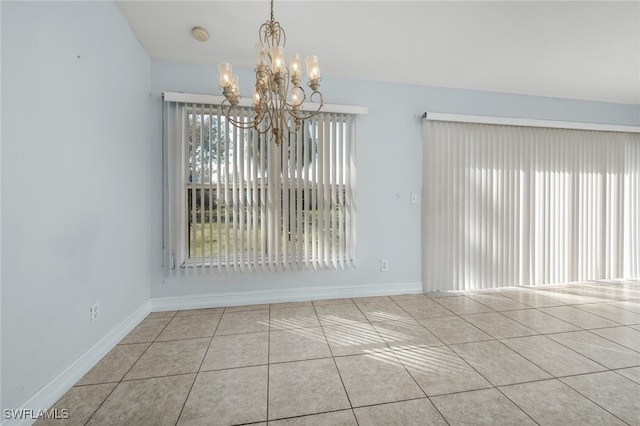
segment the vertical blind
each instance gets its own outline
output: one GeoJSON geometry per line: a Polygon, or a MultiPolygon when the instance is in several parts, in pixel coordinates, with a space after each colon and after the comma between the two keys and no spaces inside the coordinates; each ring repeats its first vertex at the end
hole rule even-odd
{"type": "MultiPolygon", "coordinates": [[[[238,271],[249,270],[323,268],[348,268],[354,262],[355,198],[353,191],[355,182],[354,151],[354,114],[321,113],[306,121],[279,146],[253,128],[242,130],[227,123],[219,105],[164,101],[165,184],[165,264],[168,269],[205,266],[238,271]]],[[[251,108],[240,108],[236,120],[247,121],[254,117],[251,108]]]]}
{"type": "Polygon", "coordinates": [[[520,285],[537,285],[599,279],[632,278],[640,276],[640,134],[446,122],[423,120],[424,148],[423,281],[427,290],[468,290],[520,285]]]}

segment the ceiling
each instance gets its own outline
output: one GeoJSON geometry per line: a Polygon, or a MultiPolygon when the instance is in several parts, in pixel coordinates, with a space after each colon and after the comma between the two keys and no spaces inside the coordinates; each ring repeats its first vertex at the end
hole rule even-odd
{"type": "MultiPolygon", "coordinates": [[[[326,77],[348,78],[600,101],[640,105],[640,1],[558,2],[545,1],[473,2],[451,1],[328,1],[276,0],[274,15],[286,31],[287,40],[286,53],[319,54],[322,73],[326,77]]],[[[230,62],[235,66],[253,69],[259,26],[269,18],[269,1],[115,1],[121,12],[151,58],[159,60],[198,63],[230,62]],[[196,41],[190,34],[193,26],[205,27],[211,36],[207,42],[196,41]]]]}

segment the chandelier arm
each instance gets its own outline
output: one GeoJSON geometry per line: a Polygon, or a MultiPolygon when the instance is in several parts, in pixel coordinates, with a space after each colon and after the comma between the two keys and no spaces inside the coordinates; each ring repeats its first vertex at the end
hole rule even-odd
{"type": "Polygon", "coordinates": [[[260,26],[258,32],[258,38],[259,40],[263,45],[266,41],[266,36],[267,30],[266,28],[269,23],[269,21],[267,21],[260,26]]]}
{"type": "Polygon", "coordinates": [[[277,23],[278,25],[279,31],[279,35],[283,36],[282,37],[282,43],[283,49],[286,45],[286,34],[284,30],[280,25],[281,24],[277,23]]]}
{"type": "Polygon", "coordinates": [[[301,114],[302,111],[292,109],[288,109],[289,114],[296,119],[301,120],[305,120],[310,118],[318,114],[323,107],[324,103],[322,93],[318,91],[314,91],[309,98],[312,99],[314,95],[318,95],[320,98],[320,102],[316,110],[312,111],[307,114],[301,114]]]}
{"type": "Polygon", "coordinates": [[[272,127],[272,123],[270,118],[269,116],[269,120],[265,120],[268,116],[268,114],[265,114],[262,118],[260,122],[258,123],[258,127],[256,127],[256,129],[259,133],[264,134],[268,132],[272,127]],[[266,123],[261,126],[260,126],[262,123],[266,123]]]}
{"type": "Polygon", "coordinates": [[[252,120],[246,121],[245,120],[241,121],[232,117],[240,114],[233,112],[237,111],[237,107],[234,106],[229,103],[228,100],[224,100],[221,105],[223,114],[228,122],[232,124],[236,127],[242,129],[246,129],[257,128],[262,120],[258,114],[252,120]]]}
{"type": "Polygon", "coordinates": [[[292,83],[293,84],[292,93],[292,100],[293,98],[293,91],[297,89],[299,89],[297,93],[301,93],[302,95],[302,99],[298,99],[298,102],[294,104],[294,103],[285,102],[285,106],[286,106],[288,111],[294,111],[296,110],[306,101],[307,97],[306,93],[302,87],[298,84],[292,83]]]}

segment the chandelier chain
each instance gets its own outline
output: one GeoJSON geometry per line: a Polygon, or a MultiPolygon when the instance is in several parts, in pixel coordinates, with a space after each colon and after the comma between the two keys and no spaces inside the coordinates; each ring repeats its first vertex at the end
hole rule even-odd
{"type": "Polygon", "coordinates": [[[273,0],[271,0],[270,7],[271,13],[270,17],[272,23],[274,20],[274,4],[273,0]]]}

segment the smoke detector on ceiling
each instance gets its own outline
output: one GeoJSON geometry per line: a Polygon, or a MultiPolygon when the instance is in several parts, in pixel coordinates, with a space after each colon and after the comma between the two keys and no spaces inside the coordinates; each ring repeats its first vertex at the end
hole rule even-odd
{"type": "Polygon", "coordinates": [[[190,31],[192,32],[192,36],[197,40],[202,42],[206,42],[208,40],[209,36],[208,32],[205,29],[201,27],[195,27],[190,31]]]}

